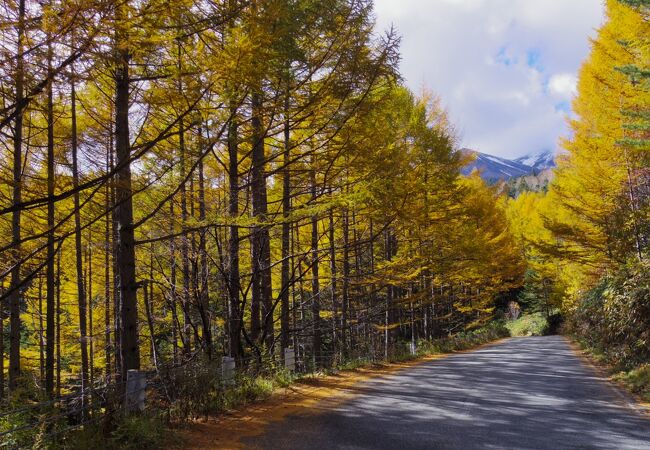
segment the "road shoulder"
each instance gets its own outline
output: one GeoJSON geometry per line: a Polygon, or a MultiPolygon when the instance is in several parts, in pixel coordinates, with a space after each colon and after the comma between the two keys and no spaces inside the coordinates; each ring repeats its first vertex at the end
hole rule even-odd
{"type": "Polygon", "coordinates": [[[289,415],[314,414],[328,410],[363,393],[363,382],[392,375],[404,370],[424,363],[449,357],[455,354],[471,352],[483,348],[499,344],[510,338],[506,338],[484,344],[471,349],[452,353],[432,355],[405,362],[395,363],[383,363],[371,367],[346,370],[330,375],[318,375],[301,378],[286,388],[279,390],[266,400],[245,406],[240,409],[199,421],[195,421],[175,430],[182,443],[171,448],[189,450],[228,449],[244,448],[242,440],[263,434],[271,423],[281,421],[289,415]]]}
{"type": "Polygon", "coordinates": [[[569,337],[563,335],[562,337],[566,340],[573,352],[579,357],[580,361],[594,373],[601,383],[609,387],[617,396],[623,405],[650,419],[650,403],[646,402],[638,395],[632,392],[621,382],[614,379],[614,371],[612,367],[605,364],[594,359],[590,353],[569,337]]]}

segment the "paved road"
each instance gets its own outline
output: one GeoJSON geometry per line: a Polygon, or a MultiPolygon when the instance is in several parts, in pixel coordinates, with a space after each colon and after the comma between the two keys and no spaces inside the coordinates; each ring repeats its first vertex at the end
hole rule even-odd
{"type": "Polygon", "coordinates": [[[250,447],[276,449],[499,449],[503,448],[534,449],[602,448],[607,449],[650,449],[650,419],[631,408],[609,384],[601,379],[575,355],[563,337],[544,337],[515,338],[470,353],[456,354],[444,359],[428,362],[385,378],[368,381],[360,387],[360,394],[347,402],[316,414],[289,416],[285,421],[272,425],[264,435],[244,442],[250,447]]]}

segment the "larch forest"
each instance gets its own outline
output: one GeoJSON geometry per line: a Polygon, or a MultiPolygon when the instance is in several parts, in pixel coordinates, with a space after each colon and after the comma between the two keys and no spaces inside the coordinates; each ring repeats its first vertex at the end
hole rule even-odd
{"type": "Polygon", "coordinates": [[[503,183],[486,183],[477,172],[460,174],[472,157],[459,150],[459,134],[437,92],[410,92],[399,73],[400,39],[397,31],[377,29],[371,0],[3,0],[0,15],[0,316],[0,440],[10,448],[75,448],[75,441],[98,435],[119,445],[124,416],[140,374],[147,382],[146,406],[131,423],[135,429],[154,416],[172,424],[223,411],[256,396],[263,380],[282,384],[301,373],[318,373],[364,361],[400,360],[424,349],[491,341],[509,335],[507,324],[521,313],[543,318],[545,331],[560,329],[639,381],[636,387],[650,396],[650,266],[647,259],[650,234],[650,7],[647,0],[606,0],[606,17],[581,68],[570,120],[571,136],[562,142],[553,178],[545,189],[509,191],[503,183]]]}

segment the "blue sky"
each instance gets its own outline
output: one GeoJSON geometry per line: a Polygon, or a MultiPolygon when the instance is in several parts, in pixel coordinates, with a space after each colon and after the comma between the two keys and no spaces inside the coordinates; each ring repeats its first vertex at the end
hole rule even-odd
{"type": "Polygon", "coordinates": [[[415,92],[421,91],[423,86],[439,94],[459,132],[461,145],[499,156],[515,157],[544,150],[558,150],[560,137],[569,135],[566,121],[575,89],[577,71],[589,51],[589,39],[602,22],[604,7],[600,0],[375,0],[375,10],[379,29],[387,29],[393,24],[402,38],[402,56],[401,69],[408,86],[415,92]]]}

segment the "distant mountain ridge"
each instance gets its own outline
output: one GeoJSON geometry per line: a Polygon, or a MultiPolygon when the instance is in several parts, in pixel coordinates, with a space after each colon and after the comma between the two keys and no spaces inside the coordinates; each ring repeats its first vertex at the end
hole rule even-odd
{"type": "Polygon", "coordinates": [[[507,181],[512,179],[530,175],[536,175],[551,168],[555,167],[555,162],[553,153],[549,151],[544,151],[523,156],[516,159],[508,159],[494,156],[469,149],[461,149],[462,153],[474,155],[474,160],[460,170],[465,176],[477,169],[481,176],[486,182],[493,183],[500,181],[507,181]]]}
{"type": "Polygon", "coordinates": [[[540,172],[547,169],[556,167],[555,159],[555,155],[550,151],[542,151],[542,152],[530,154],[513,160],[515,161],[528,166],[540,172]]]}

